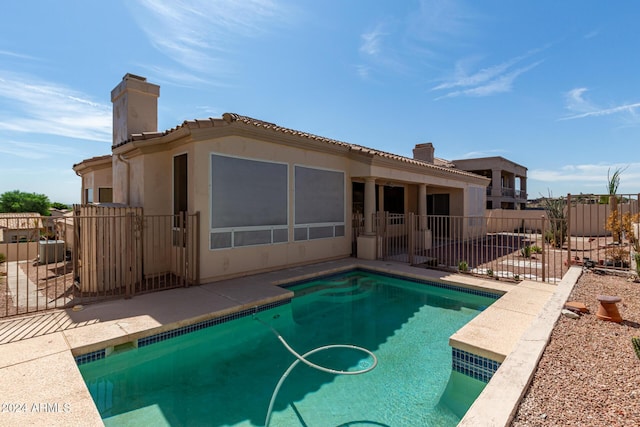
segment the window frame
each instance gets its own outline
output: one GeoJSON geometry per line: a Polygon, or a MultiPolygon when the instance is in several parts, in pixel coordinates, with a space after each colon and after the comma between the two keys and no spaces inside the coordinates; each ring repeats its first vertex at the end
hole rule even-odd
{"type": "Polygon", "coordinates": [[[297,242],[333,238],[340,238],[345,237],[346,227],[347,186],[347,176],[346,171],[342,170],[318,167],[300,164],[294,164],[293,169],[293,177],[294,181],[293,188],[294,199],[293,206],[293,241],[297,242]],[[296,172],[297,167],[316,171],[340,174],[342,177],[342,207],[341,211],[342,217],[342,221],[325,221],[301,223],[297,223],[296,210],[298,191],[297,187],[296,172]],[[331,232],[327,234],[318,234],[314,236],[314,232],[319,233],[323,230],[329,231],[330,228],[331,232]]]}
{"type": "Polygon", "coordinates": [[[289,163],[244,156],[239,156],[216,152],[209,152],[209,159],[209,250],[214,251],[250,247],[283,244],[289,243],[289,228],[291,220],[290,215],[290,168],[289,163]],[[222,227],[214,227],[214,193],[213,160],[214,156],[221,158],[228,158],[285,166],[285,173],[286,217],[284,224],[271,224],[222,227]],[[237,242],[243,235],[247,236],[254,232],[269,232],[270,235],[269,242],[249,244],[241,244],[237,242]],[[227,246],[214,247],[214,234],[219,235],[228,234],[230,244],[227,246]],[[278,236],[286,235],[285,239],[279,239],[278,236]]]}

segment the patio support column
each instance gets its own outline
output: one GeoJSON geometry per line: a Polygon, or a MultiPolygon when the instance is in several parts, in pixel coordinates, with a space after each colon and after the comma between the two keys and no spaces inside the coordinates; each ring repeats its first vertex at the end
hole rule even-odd
{"type": "Polygon", "coordinates": [[[365,178],[364,205],[364,231],[367,236],[373,234],[373,216],[375,212],[375,202],[376,198],[375,191],[375,178],[371,177],[365,178]]]}
{"type": "Polygon", "coordinates": [[[375,185],[375,177],[367,177],[365,180],[364,203],[364,233],[357,237],[357,258],[362,259],[373,260],[378,259],[378,252],[377,237],[373,230],[373,218],[376,209],[375,202],[376,198],[375,185]]]}
{"type": "Polygon", "coordinates": [[[426,184],[419,184],[418,193],[418,203],[419,225],[419,229],[424,231],[427,227],[426,214],[427,216],[427,202],[426,198],[427,196],[427,188],[426,184]]]}
{"type": "MultiPolygon", "coordinates": [[[[491,197],[498,198],[502,198],[502,190],[501,169],[492,169],[492,192],[491,197]]],[[[496,207],[494,204],[494,208],[496,207]]],[[[499,208],[499,203],[498,206],[499,208]]]]}

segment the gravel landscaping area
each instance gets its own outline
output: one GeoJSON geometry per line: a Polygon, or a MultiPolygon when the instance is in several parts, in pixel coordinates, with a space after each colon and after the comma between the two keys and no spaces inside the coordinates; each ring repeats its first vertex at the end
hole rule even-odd
{"type": "Polygon", "coordinates": [[[631,338],[640,335],[640,283],[630,281],[625,277],[597,274],[587,270],[578,281],[568,301],[584,302],[590,312],[576,319],[561,316],[553,331],[532,382],[516,413],[512,426],[640,426],[640,360],[634,351],[631,338]],[[617,305],[623,320],[621,324],[601,320],[596,317],[598,306],[597,295],[619,296],[623,300],[617,305]]]}

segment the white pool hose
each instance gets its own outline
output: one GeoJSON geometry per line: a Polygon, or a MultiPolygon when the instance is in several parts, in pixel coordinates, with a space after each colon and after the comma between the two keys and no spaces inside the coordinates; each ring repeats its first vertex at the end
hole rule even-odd
{"type": "Polygon", "coordinates": [[[302,355],[298,354],[271,325],[263,321],[254,315],[254,319],[266,326],[273,332],[284,346],[296,359],[288,368],[281,377],[273,392],[266,417],[265,422],[265,427],[268,427],[276,397],[283,383],[295,366],[300,362],[302,362],[312,368],[325,372],[338,375],[356,375],[363,374],[372,370],[377,366],[378,361],[376,356],[369,350],[358,346],[346,344],[338,344],[322,346],[314,349],[302,355]],[[346,348],[356,350],[365,353],[371,357],[373,361],[371,365],[360,370],[350,371],[336,370],[318,365],[307,360],[306,357],[317,352],[333,348],[346,348]]]}

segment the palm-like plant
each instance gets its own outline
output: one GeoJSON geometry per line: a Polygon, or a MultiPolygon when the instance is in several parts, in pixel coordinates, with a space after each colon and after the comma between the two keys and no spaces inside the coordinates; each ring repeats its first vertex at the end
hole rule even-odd
{"type": "Polygon", "coordinates": [[[618,189],[620,182],[620,177],[622,173],[627,167],[623,168],[618,168],[610,175],[610,168],[608,169],[607,180],[607,194],[613,196],[617,194],[618,189]]]}

